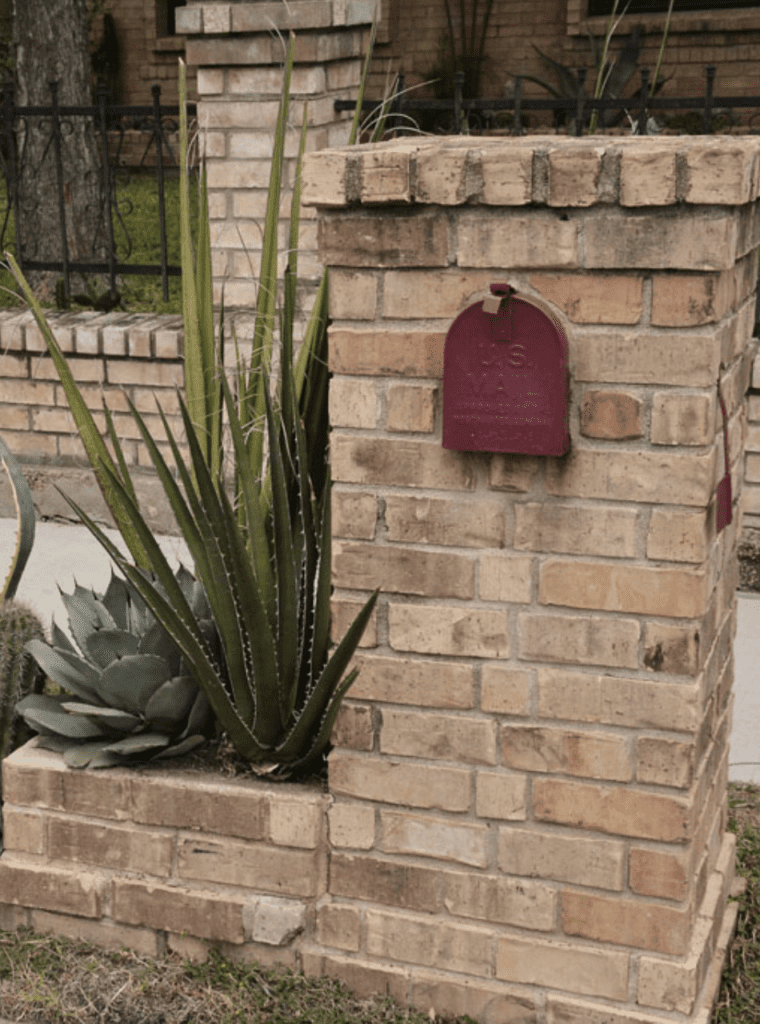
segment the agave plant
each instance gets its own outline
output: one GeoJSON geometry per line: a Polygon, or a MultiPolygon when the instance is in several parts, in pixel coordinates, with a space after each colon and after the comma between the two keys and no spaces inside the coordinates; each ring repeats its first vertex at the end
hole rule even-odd
{"type": "MultiPolygon", "coordinates": [[[[67,766],[98,768],[184,754],[205,742],[213,734],[214,720],[205,695],[193,681],[178,649],[131,583],[113,575],[104,595],[75,584],[74,594],[61,593],[76,647],[54,621],[52,627],[52,645],[35,638],[25,646],[51,680],[65,692],[59,694],[31,693],[17,704],[17,710],[31,728],[40,733],[39,745],[62,753],[67,766]]],[[[206,643],[212,648],[217,644],[204,589],[183,566],[174,578],[197,619],[206,643]]]]}

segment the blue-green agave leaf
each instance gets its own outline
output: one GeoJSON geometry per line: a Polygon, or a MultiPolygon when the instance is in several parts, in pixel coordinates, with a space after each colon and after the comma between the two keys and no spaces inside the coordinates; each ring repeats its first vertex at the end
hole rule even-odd
{"type": "Polygon", "coordinates": [[[130,715],[119,709],[76,702],[67,701],[61,705],[67,712],[84,715],[89,717],[102,726],[122,732],[130,732],[143,724],[142,719],[138,716],[130,715]]]}
{"type": "Polygon", "coordinates": [[[169,743],[169,737],[155,732],[145,732],[128,737],[122,740],[108,743],[105,749],[110,752],[126,755],[132,755],[166,747],[169,743]]]}
{"type": "Polygon", "coordinates": [[[170,746],[162,750],[155,754],[153,759],[157,760],[164,758],[177,757],[187,753],[207,742],[207,737],[202,735],[191,735],[179,743],[170,746]]]}
{"type": "Polygon", "coordinates": [[[103,629],[90,634],[85,643],[86,653],[94,663],[105,669],[111,662],[129,655],[137,655],[139,642],[137,637],[131,633],[120,629],[103,629]]]}
{"type": "Polygon", "coordinates": [[[52,646],[55,648],[62,649],[68,652],[79,656],[79,652],[75,648],[69,637],[57,624],[53,618],[51,624],[52,646]]]}
{"type": "Polygon", "coordinates": [[[77,654],[63,649],[54,649],[42,641],[35,639],[27,642],[25,646],[52,681],[67,691],[80,697],[87,702],[98,704],[102,702],[98,696],[97,687],[100,680],[100,673],[90,664],[77,654]]]}
{"type": "Polygon", "coordinates": [[[180,654],[175,645],[161,623],[154,621],[153,623],[140,639],[137,654],[150,654],[160,658],[167,662],[172,675],[177,675],[181,658],[180,654]]]}
{"type": "Polygon", "coordinates": [[[129,632],[130,625],[129,616],[130,592],[124,580],[116,576],[111,567],[111,577],[107,588],[102,600],[103,604],[114,620],[118,628],[129,632]]]}
{"type": "Polygon", "coordinates": [[[104,735],[101,727],[92,723],[89,719],[62,711],[28,707],[24,709],[21,713],[25,721],[36,730],[43,732],[50,732],[74,739],[88,739],[104,735]]]}
{"type": "Polygon", "coordinates": [[[110,752],[107,747],[109,740],[103,740],[96,742],[90,742],[68,745],[63,751],[64,762],[69,767],[78,769],[87,768],[105,768],[118,766],[123,764],[125,760],[116,754],[110,752]]]}
{"type": "Polygon", "coordinates": [[[183,676],[169,679],[156,690],[145,705],[144,716],[150,728],[172,734],[178,731],[178,727],[184,723],[194,703],[198,689],[191,677],[183,676]]]}
{"type": "Polygon", "coordinates": [[[93,631],[102,628],[116,629],[118,625],[105,607],[98,599],[92,590],[82,587],[75,582],[74,594],[65,593],[58,587],[61,598],[68,614],[69,626],[72,635],[82,654],[87,656],[86,641],[93,631]]]}
{"type": "Polygon", "coordinates": [[[169,677],[169,667],[165,661],[152,655],[133,655],[124,657],[108,666],[103,672],[98,685],[98,692],[107,704],[137,715],[142,714],[149,699],[155,692],[169,677]]]}

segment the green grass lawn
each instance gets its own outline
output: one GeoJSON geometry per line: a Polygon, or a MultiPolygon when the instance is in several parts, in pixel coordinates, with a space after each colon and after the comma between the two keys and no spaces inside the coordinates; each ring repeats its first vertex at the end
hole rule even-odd
{"type": "MultiPolygon", "coordinates": [[[[132,174],[130,180],[117,180],[116,193],[122,219],[114,215],[113,220],[117,254],[120,261],[130,264],[159,264],[161,256],[158,193],[155,177],[152,173],[132,174]],[[133,249],[127,259],[126,230],[129,234],[133,249]]],[[[169,302],[163,300],[161,275],[123,275],[121,285],[122,303],[129,312],[181,313],[181,277],[169,277],[169,302]]],[[[168,263],[180,264],[179,231],[179,180],[177,176],[165,177],[165,193],[168,263]]],[[[16,296],[17,290],[14,279],[8,270],[2,269],[0,273],[0,307],[11,307],[21,305],[16,296]]],[[[4,238],[4,248],[15,253],[15,231],[12,211],[4,238]]],[[[5,184],[0,180],[0,224],[4,221],[6,203],[5,184]]],[[[190,202],[194,229],[197,222],[195,203],[190,202]]],[[[72,291],[80,291],[81,282],[74,281],[72,291]]]]}

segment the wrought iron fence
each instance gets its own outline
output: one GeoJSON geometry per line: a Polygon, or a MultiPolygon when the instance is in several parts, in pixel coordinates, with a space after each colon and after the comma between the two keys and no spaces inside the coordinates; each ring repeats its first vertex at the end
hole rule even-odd
{"type": "MultiPolygon", "coordinates": [[[[757,112],[747,128],[749,133],[760,133],[760,96],[715,96],[716,65],[704,67],[705,92],[699,97],[669,98],[652,94],[649,69],[640,69],[640,87],[632,97],[594,99],[586,93],[587,68],[577,70],[577,91],[575,95],[556,98],[528,98],[523,95],[523,78],[516,75],[512,94],[502,98],[470,99],[463,96],[464,72],[456,72],[453,98],[447,99],[424,99],[411,96],[406,89],[404,74],[398,74],[392,94],[385,104],[376,100],[363,100],[362,108],[377,115],[375,120],[384,117],[386,133],[397,134],[418,130],[414,114],[437,118],[434,130],[447,134],[507,127],[512,135],[522,135],[524,115],[530,111],[549,111],[553,113],[555,126],[560,126],[570,119],[571,133],[579,137],[588,131],[592,113],[598,111],[602,120],[609,115],[608,127],[628,121],[633,134],[643,134],[658,129],[652,123],[652,116],[658,112],[700,111],[702,134],[712,134],[717,115],[733,126],[737,121],[734,111],[738,109],[753,109],[757,112]]],[[[335,112],[355,110],[357,102],[350,100],[335,100],[335,112]]]]}
{"type": "MultiPolygon", "coordinates": [[[[66,304],[71,299],[71,275],[75,273],[108,275],[110,297],[117,296],[116,280],[119,275],[161,275],[164,301],[169,300],[168,277],[181,275],[181,266],[168,263],[165,183],[166,171],[177,164],[178,155],[171,150],[170,135],[178,129],[179,107],[160,104],[160,85],[152,85],[152,105],[116,105],[108,103],[107,88],[102,84],[98,87],[97,104],[86,106],[61,105],[58,101],[58,82],[49,82],[51,101],[50,106],[25,106],[16,104],[14,82],[6,81],[2,86],[2,102],[0,109],[0,169],[6,185],[6,205],[0,230],[0,252],[6,249],[12,212],[15,231],[15,256],[23,271],[52,271],[61,273],[66,304]],[[72,258],[69,249],[63,167],[64,144],[74,118],[90,119],[98,142],[99,154],[99,231],[104,240],[105,258],[88,260],[72,258]],[[129,201],[119,203],[116,187],[117,181],[127,184],[131,171],[120,164],[127,131],[149,133],[141,164],[153,148],[159,219],[161,262],[154,264],[127,263],[133,249],[125,216],[130,210],[129,201]],[[25,216],[34,205],[34,197],[24,192],[25,131],[35,117],[38,129],[48,134],[43,157],[54,160],[60,240],[60,260],[35,259],[36,241],[25,229],[25,216]],[[118,253],[113,220],[118,222],[124,240],[118,253]]],[[[196,104],[188,103],[188,117],[196,116],[196,104]]]]}

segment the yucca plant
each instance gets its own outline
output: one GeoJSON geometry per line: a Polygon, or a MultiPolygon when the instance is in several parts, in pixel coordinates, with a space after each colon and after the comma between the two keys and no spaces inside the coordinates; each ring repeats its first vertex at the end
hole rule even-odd
{"type": "MultiPolygon", "coordinates": [[[[67,766],[98,768],[184,754],[204,743],[214,732],[214,719],[206,697],[190,677],[178,649],[133,586],[113,574],[104,595],[75,584],[74,594],[61,592],[75,646],[54,621],[52,628],[52,646],[41,639],[29,640],[26,649],[62,692],[58,694],[31,693],[16,705],[28,726],[40,733],[39,745],[62,753],[67,766]]],[[[188,602],[210,649],[216,644],[209,606],[202,587],[183,566],[173,578],[188,602]]],[[[159,593],[163,588],[154,580],[159,593]]]]}

